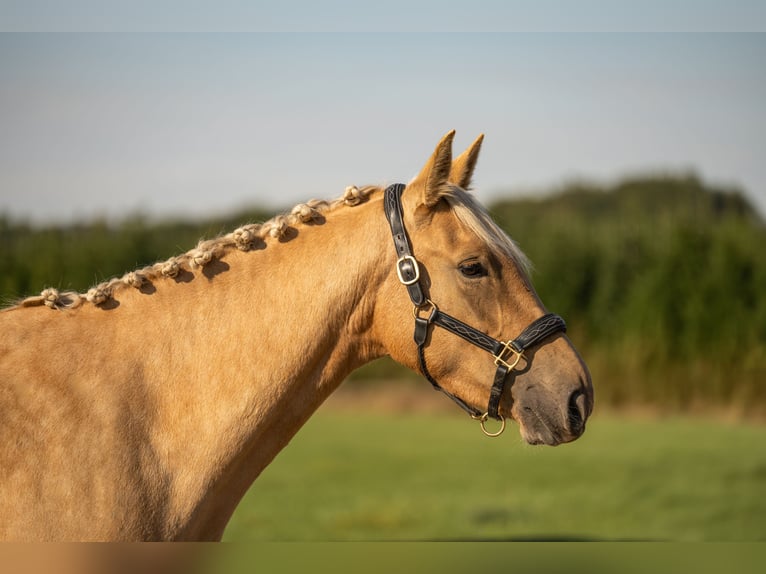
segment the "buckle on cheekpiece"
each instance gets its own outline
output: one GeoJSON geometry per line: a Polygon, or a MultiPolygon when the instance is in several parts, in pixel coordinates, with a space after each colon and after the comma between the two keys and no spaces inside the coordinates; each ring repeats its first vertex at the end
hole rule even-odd
{"type": "Polygon", "coordinates": [[[399,280],[403,285],[408,286],[412,285],[418,282],[420,278],[420,272],[417,260],[412,255],[404,255],[397,260],[396,265],[396,269],[399,280]],[[413,279],[405,279],[405,274],[409,275],[414,274],[413,279]],[[409,262],[409,266],[405,265],[409,262]]]}
{"type": "Polygon", "coordinates": [[[513,345],[514,341],[509,341],[507,342],[502,342],[503,346],[497,355],[493,355],[494,359],[494,364],[497,366],[503,365],[512,371],[517,365],[522,357],[526,359],[522,351],[517,350],[513,345]]]}

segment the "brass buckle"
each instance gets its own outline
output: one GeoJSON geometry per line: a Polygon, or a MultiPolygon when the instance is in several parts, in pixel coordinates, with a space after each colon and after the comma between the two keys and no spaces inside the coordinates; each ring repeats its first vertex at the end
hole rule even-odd
{"type": "Polygon", "coordinates": [[[497,355],[493,355],[495,359],[494,363],[496,366],[505,365],[509,370],[513,370],[517,365],[522,357],[524,357],[523,351],[518,351],[511,346],[512,342],[513,341],[503,342],[503,347],[497,355]],[[513,357],[510,361],[505,358],[508,353],[512,353],[513,357]]]}
{"type": "Polygon", "coordinates": [[[418,282],[420,278],[420,273],[419,266],[417,260],[413,256],[409,255],[404,255],[397,260],[396,265],[396,269],[399,280],[403,285],[408,286],[412,285],[418,282]],[[413,266],[415,274],[414,278],[410,280],[405,280],[402,274],[401,263],[406,261],[410,261],[413,266]]]}

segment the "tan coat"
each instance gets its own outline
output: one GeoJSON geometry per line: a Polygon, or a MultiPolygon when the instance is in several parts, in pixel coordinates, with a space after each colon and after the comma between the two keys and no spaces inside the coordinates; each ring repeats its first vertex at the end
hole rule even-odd
{"type": "MultiPolygon", "coordinates": [[[[352,370],[385,354],[417,370],[412,333],[412,307],[394,271],[395,256],[378,188],[349,188],[345,197],[333,203],[311,202],[265,224],[247,226],[178,257],[97,286],[84,295],[49,290],[0,313],[0,540],[140,540],[219,539],[234,509],[249,486],[317,408],[352,370]]],[[[452,163],[452,132],[443,139],[419,176],[404,191],[405,216],[416,256],[427,271],[431,298],[450,313],[498,337],[510,338],[545,311],[527,280],[522,253],[489,221],[466,192],[482,138],[452,163]],[[458,265],[468,257],[482,262],[490,272],[480,283],[458,276],[458,265]]],[[[516,419],[526,440],[559,443],[578,437],[566,427],[571,393],[584,390],[591,409],[592,391],[588,371],[564,335],[558,335],[534,352],[534,368],[521,374],[501,404],[501,414],[516,419]]],[[[493,368],[491,357],[448,333],[434,332],[427,351],[430,368],[446,388],[480,409],[486,404],[493,368]]]]}

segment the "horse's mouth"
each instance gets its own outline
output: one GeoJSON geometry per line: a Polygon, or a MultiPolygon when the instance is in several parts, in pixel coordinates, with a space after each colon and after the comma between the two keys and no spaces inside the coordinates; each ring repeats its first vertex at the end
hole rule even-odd
{"type": "Polygon", "coordinates": [[[564,440],[558,433],[549,431],[547,432],[540,432],[539,430],[531,431],[522,426],[520,430],[522,438],[530,445],[539,445],[556,446],[565,442],[568,442],[575,439],[564,440]]]}

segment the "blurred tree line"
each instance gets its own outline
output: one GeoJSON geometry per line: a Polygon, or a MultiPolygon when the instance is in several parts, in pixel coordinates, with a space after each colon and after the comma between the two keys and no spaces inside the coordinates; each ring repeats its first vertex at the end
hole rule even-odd
{"type": "MultiPolygon", "coordinates": [[[[598,404],[638,404],[674,410],[680,408],[718,407],[750,414],[766,414],[766,225],[741,192],[711,186],[692,176],[631,178],[609,187],[572,183],[540,199],[509,199],[494,202],[489,208],[498,223],[517,241],[534,263],[533,282],[546,306],[567,319],[570,338],[581,351],[593,374],[598,404]]],[[[0,216],[0,297],[5,304],[49,286],[84,291],[99,281],[188,250],[201,238],[210,238],[247,222],[267,220],[273,213],[256,209],[205,222],[175,221],[154,222],[138,214],[113,225],[103,221],[82,225],[35,227],[0,216]]],[[[404,375],[392,362],[379,361],[358,371],[354,378],[369,379],[404,375]]]]}

